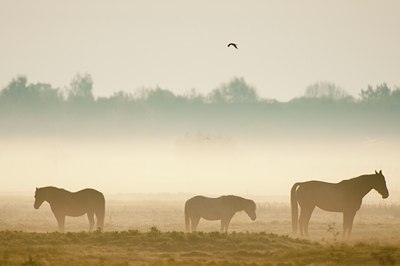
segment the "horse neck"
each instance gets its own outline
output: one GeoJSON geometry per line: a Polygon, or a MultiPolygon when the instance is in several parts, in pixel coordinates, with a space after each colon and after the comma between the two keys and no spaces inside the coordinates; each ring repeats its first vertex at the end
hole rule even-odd
{"type": "Polygon", "coordinates": [[[239,197],[234,200],[236,200],[235,205],[236,211],[241,211],[246,209],[247,203],[246,199],[244,199],[239,197]]]}
{"type": "Polygon", "coordinates": [[[63,190],[53,187],[49,187],[46,191],[46,198],[45,200],[51,204],[57,203],[58,202],[61,195],[63,191],[63,190]]]}
{"type": "Polygon", "coordinates": [[[353,190],[362,197],[363,197],[373,189],[372,176],[370,175],[366,176],[361,176],[355,179],[354,180],[354,185],[353,190]]]}

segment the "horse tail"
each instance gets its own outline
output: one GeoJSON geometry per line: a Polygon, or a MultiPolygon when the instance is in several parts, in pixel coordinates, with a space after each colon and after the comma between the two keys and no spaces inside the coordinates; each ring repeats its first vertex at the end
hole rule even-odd
{"type": "Polygon", "coordinates": [[[105,213],[105,199],[103,194],[102,193],[100,198],[99,205],[95,213],[96,214],[98,230],[101,231],[103,231],[104,227],[105,213]]]}
{"type": "Polygon", "coordinates": [[[296,192],[298,187],[301,183],[296,183],[292,186],[291,193],[291,207],[292,225],[292,230],[293,234],[296,234],[298,229],[298,204],[296,192]]]}
{"type": "Polygon", "coordinates": [[[185,222],[186,232],[190,232],[190,224],[188,210],[188,202],[186,202],[185,205],[184,212],[185,218],[185,222]]]}

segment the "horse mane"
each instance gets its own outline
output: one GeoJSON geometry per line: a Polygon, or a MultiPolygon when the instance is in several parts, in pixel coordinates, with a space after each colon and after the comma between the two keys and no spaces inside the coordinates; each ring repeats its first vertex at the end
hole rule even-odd
{"type": "Polygon", "coordinates": [[[47,186],[45,187],[38,188],[41,189],[61,189],[53,186],[47,186]]]}
{"type": "Polygon", "coordinates": [[[338,183],[338,184],[342,184],[351,183],[359,181],[363,179],[371,178],[372,177],[376,175],[374,174],[364,174],[366,175],[362,175],[348,179],[343,180],[338,183]]]}
{"type": "Polygon", "coordinates": [[[38,189],[40,190],[44,190],[48,191],[49,190],[54,190],[52,191],[57,190],[63,190],[65,189],[55,187],[53,186],[45,186],[47,187],[42,187],[38,189]]]}
{"type": "Polygon", "coordinates": [[[233,195],[224,195],[219,198],[221,198],[231,200],[236,202],[239,201],[248,200],[244,198],[239,196],[233,195]]]}
{"type": "Polygon", "coordinates": [[[41,190],[44,192],[51,192],[49,193],[56,192],[61,192],[72,193],[69,191],[65,190],[65,189],[52,186],[45,186],[47,187],[42,187],[38,189],[41,190]]]}
{"type": "Polygon", "coordinates": [[[253,201],[239,196],[233,195],[224,195],[219,198],[224,199],[225,199],[236,206],[244,208],[251,202],[253,202],[253,201]]]}

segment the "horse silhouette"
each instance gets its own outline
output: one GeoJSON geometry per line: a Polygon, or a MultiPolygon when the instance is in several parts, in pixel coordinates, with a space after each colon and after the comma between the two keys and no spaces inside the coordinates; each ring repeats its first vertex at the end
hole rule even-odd
{"type": "Polygon", "coordinates": [[[292,227],[294,235],[296,234],[299,225],[300,229],[300,235],[308,237],[308,226],[311,215],[316,206],[324,210],[334,212],[343,212],[343,237],[350,238],[355,214],[361,207],[363,197],[373,189],[380,193],[384,199],[388,197],[389,193],[386,184],[385,178],[381,172],[375,171],[375,174],[365,175],[345,180],[338,183],[330,183],[319,181],[315,181],[299,182],[294,184],[291,190],[292,227]],[[298,203],[301,209],[300,217],[298,219],[298,203]]]}
{"type": "Polygon", "coordinates": [[[96,190],[88,188],[76,192],[72,192],[59,188],[48,186],[49,187],[36,188],[35,197],[34,208],[39,210],[39,208],[45,200],[50,204],[51,209],[58,223],[59,231],[64,232],[65,217],[67,216],[78,217],[87,214],[89,221],[89,231],[93,231],[94,221],[94,215],[96,215],[97,222],[97,226],[101,232],[104,226],[105,206],[105,199],[103,194],[96,190]]]}
{"type": "Polygon", "coordinates": [[[244,210],[253,221],[256,219],[256,205],[254,201],[240,197],[231,195],[227,196],[223,196],[216,198],[212,198],[201,196],[196,196],[186,201],[184,210],[185,214],[185,223],[187,232],[196,231],[198,225],[201,217],[207,220],[221,220],[221,225],[220,232],[227,232],[231,220],[235,213],[244,210]]]}

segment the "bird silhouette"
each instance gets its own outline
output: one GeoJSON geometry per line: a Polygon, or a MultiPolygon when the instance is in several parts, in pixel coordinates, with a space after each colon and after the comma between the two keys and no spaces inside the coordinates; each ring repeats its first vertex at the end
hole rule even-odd
{"type": "Polygon", "coordinates": [[[238,49],[237,44],[233,43],[230,43],[226,46],[228,47],[232,46],[236,48],[237,49],[238,49]]]}

